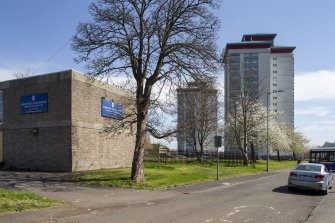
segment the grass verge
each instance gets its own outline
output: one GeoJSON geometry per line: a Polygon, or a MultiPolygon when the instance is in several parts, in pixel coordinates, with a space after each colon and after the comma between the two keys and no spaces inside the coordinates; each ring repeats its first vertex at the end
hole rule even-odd
{"type": "MultiPolygon", "coordinates": [[[[84,184],[93,185],[126,188],[133,188],[155,190],[165,189],[182,185],[192,184],[202,182],[204,182],[216,179],[216,163],[180,162],[165,163],[145,162],[145,176],[146,182],[134,184],[130,181],[130,168],[122,168],[96,171],[73,177],[71,181],[79,182],[84,184]]],[[[251,166],[246,167],[227,163],[220,163],[219,168],[219,179],[225,179],[238,176],[254,174],[264,172],[266,168],[266,161],[261,161],[256,163],[255,167],[251,166]]],[[[295,161],[271,161],[269,165],[270,170],[290,169],[297,165],[295,161]]]]}
{"type": "Polygon", "coordinates": [[[31,193],[18,192],[10,190],[2,189],[0,187],[0,213],[13,212],[35,209],[40,208],[44,208],[53,206],[61,204],[62,202],[57,200],[53,200],[31,193]]]}

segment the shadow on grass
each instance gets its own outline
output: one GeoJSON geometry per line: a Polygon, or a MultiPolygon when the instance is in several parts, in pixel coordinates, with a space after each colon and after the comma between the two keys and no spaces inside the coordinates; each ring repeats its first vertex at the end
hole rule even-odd
{"type": "Polygon", "coordinates": [[[119,187],[132,188],[134,185],[131,181],[130,177],[120,177],[116,179],[114,177],[113,179],[111,178],[105,177],[107,178],[98,178],[100,177],[92,178],[86,178],[76,177],[78,178],[71,179],[70,182],[77,183],[78,183],[81,185],[93,185],[100,186],[115,187],[119,187]]]}
{"type": "Polygon", "coordinates": [[[130,177],[126,177],[112,178],[98,178],[100,177],[86,179],[84,178],[78,177],[74,179],[71,180],[75,182],[78,181],[120,181],[118,180],[125,181],[130,181],[130,177]]]}

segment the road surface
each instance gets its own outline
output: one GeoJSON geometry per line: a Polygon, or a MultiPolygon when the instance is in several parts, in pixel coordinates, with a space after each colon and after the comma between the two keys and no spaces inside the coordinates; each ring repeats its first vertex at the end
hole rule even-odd
{"type": "Polygon", "coordinates": [[[61,206],[42,210],[12,214],[0,215],[0,223],[34,222],[63,223],[105,223],[109,222],[118,223],[159,223],[207,223],[226,222],[239,223],[243,222],[254,223],[276,222],[291,223],[306,222],[313,210],[324,197],[314,192],[302,191],[289,192],[286,187],[288,171],[279,172],[267,173],[221,181],[214,181],[209,183],[173,189],[165,191],[153,191],[107,188],[88,187],[55,181],[47,180],[37,174],[19,173],[15,175],[11,173],[0,173],[0,186],[35,192],[49,197],[67,200],[66,204],[61,206]]]}

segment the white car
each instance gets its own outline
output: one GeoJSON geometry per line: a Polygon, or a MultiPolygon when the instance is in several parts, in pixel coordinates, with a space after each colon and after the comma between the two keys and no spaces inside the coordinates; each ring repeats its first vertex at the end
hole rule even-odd
{"type": "Polygon", "coordinates": [[[302,163],[298,165],[297,165],[295,169],[291,171],[288,180],[288,189],[290,190],[294,188],[310,189],[315,190],[321,191],[323,195],[327,195],[328,193],[328,189],[332,189],[332,172],[329,171],[326,166],[322,164],[310,163],[302,163]]]}

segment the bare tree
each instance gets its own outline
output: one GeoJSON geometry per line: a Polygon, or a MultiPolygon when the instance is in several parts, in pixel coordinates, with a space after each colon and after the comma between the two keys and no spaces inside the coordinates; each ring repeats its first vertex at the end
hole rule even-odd
{"type": "MultiPolygon", "coordinates": [[[[136,84],[135,95],[135,109],[136,139],[132,167],[131,179],[134,183],[144,181],[144,169],[143,160],[144,150],[143,146],[145,135],[148,130],[148,112],[155,104],[155,98],[152,98],[153,88],[159,84],[164,87],[168,83],[172,84],[181,80],[198,79],[204,76],[210,76],[217,70],[217,57],[215,41],[215,34],[219,26],[218,19],[211,13],[210,9],[217,7],[220,0],[99,0],[90,6],[89,11],[93,18],[91,22],[79,24],[77,33],[73,38],[72,48],[79,54],[76,62],[85,62],[89,74],[96,77],[107,78],[119,75],[124,75],[132,78],[136,84]]],[[[158,132],[150,126],[152,133],[158,132]]]]}
{"type": "Polygon", "coordinates": [[[13,74],[14,77],[18,79],[23,78],[34,76],[34,72],[33,74],[29,68],[24,71],[16,72],[13,74]]]}
{"type": "Polygon", "coordinates": [[[324,142],[324,144],[320,147],[334,147],[335,146],[335,142],[329,142],[328,141],[324,142]]]}
{"type": "Polygon", "coordinates": [[[178,104],[178,124],[179,134],[183,136],[180,139],[187,140],[189,137],[192,141],[193,149],[198,160],[201,161],[205,150],[211,143],[213,148],[214,144],[213,142],[214,136],[218,129],[218,110],[219,106],[218,97],[218,90],[214,88],[214,84],[210,81],[200,81],[193,83],[194,86],[179,89],[178,104]]]}

